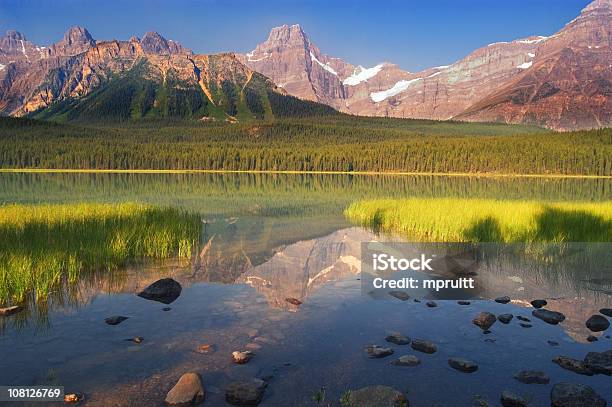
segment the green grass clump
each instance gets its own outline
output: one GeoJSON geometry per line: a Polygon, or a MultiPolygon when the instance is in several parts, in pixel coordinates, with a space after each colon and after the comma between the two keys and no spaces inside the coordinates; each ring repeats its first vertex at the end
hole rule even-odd
{"type": "Polygon", "coordinates": [[[548,203],[533,201],[510,201],[487,199],[428,198],[424,199],[413,198],[397,200],[372,200],[353,203],[344,211],[347,218],[353,222],[382,232],[395,233],[416,241],[454,242],[612,242],[612,202],[592,203],[548,203]]]}
{"type": "Polygon", "coordinates": [[[120,204],[83,204],[41,205],[10,205],[0,206],[0,304],[25,302],[28,298],[42,301],[53,291],[75,282],[80,275],[86,272],[117,269],[131,262],[147,258],[162,259],[171,257],[190,258],[199,234],[199,216],[178,209],[162,208],[130,203],[120,204]]]}

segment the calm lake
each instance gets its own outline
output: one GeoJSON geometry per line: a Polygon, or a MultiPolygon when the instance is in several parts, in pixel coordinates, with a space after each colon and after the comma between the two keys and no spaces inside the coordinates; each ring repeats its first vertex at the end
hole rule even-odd
{"type": "Polygon", "coordinates": [[[611,377],[578,375],[551,362],[559,354],[582,360],[587,352],[612,350],[610,330],[595,335],[599,340],[590,343],[584,322],[599,309],[612,306],[612,265],[607,260],[591,274],[578,264],[555,273],[525,263],[518,266],[500,261],[479,271],[483,289],[465,306],[425,291],[419,301],[403,301],[390,296],[381,299],[363,294],[359,263],[361,242],[398,240],[398,236],[382,236],[350,224],[342,213],[350,203],[367,198],[444,197],[596,202],[612,200],[612,179],[498,178],[415,176],[214,174],[26,174],[0,173],[0,204],[17,203],[136,202],[185,208],[201,215],[200,247],[192,262],[168,259],[112,272],[87,274],[68,290],[53,293],[47,302],[30,303],[22,313],[0,319],[0,385],[61,385],[69,392],[84,393],[87,406],[162,406],[166,394],[184,372],[195,371],[201,374],[206,392],[205,405],[225,405],[224,389],[230,382],[251,377],[267,378],[268,384],[261,406],[298,406],[337,405],[347,391],[378,384],[391,386],[405,393],[412,406],[469,406],[479,397],[496,406],[504,389],[522,396],[533,406],[550,406],[550,389],[558,381],[590,385],[600,396],[612,402],[611,377]],[[170,276],[183,285],[181,296],[169,306],[134,295],[153,282],[170,276]],[[489,300],[504,295],[516,298],[547,298],[548,308],[565,313],[565,322],[551,326],[532,316],[533,307],[523,300],[504,305],[489,300]],[[392,331],[435,343],[438,352],[428,354],[384,341],[392,331]],[[471,322],[480,311],[516,316],[508,325],[497,322],[487,335],[471,322]],[[551,379],[550,384],[523,384],[512,377],[521,370],[543,370],[551,379]],[[449,357],[467,358],[479,364],[478,372],[467,374],[448,367],[449,357]],[[381,359],[369,359],[363,349],[372,344],[392,347],[395,354],[381,359]],[[231,363],[232,351],[250,349],[255,355],[245,366],[231,363]],[[421,364],[410,367],[394,366],[390,362],[407,353],[419,357],[421,364]],[[130,317],[119,325],[109,326],[103,320],[116,314],[130,317]],[[522,327],[517,316],[529,318],[531,327],[522,327]],[[207,353],[197,351],[202,344],[212,345],[207,353]],[[145,338],[141,344],[126,340],[139,336],[145,338]],[[437,307],[425,306],[428,300],[436,300],[437,307]],[[299,299],[299,306],[285,299],[299,299]],[[317,404],[314,395],[325,398],[317,404]]]}

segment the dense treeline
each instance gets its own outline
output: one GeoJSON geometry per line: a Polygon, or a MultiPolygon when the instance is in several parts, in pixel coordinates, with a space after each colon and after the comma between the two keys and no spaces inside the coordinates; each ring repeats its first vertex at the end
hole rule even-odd
{"type": "Polygon", "coordinates": [[[566,133],[553,133],[530,127],[406,120],[379,119],[336,116],[245,124],[233,124],[182,122],[152,122],[134,123],[121,127],[80,127],[3,118],[0,122],[0,166],[6,168],[140,169],[276,170],[319,171],[373,171],[499,173],[612,175],[612,129],[566,133]]]}

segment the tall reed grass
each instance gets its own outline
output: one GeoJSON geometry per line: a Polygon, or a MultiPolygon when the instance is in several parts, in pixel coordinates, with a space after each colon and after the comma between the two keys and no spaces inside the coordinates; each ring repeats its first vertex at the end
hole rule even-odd
{"type": "Polygon", "coordinates": [[[354,223],[384,232],[397,234],[415,241],[462,242],[612,242],[612,202],[590,203],[555,203],[531,201],[511,201],[487,199],[421,198],[395,200],[370,200],[353,203],[345,211],[346,217],[354,223]]]}
{"type": "Polygon", "coordinates": [[[133,203],[117,204],[83,204],[36,205],[10,205],[0,206],[0,304],[19,303],[28,299],[43,300],[54,290],[60,289],[66,284],[74,283],[85,272],[120,268],[128,263],[146,259],[162,259],[171,257],[190,258],[199,235],[199,219],[197,215],[173,208],[160,208],[133,203]]]}

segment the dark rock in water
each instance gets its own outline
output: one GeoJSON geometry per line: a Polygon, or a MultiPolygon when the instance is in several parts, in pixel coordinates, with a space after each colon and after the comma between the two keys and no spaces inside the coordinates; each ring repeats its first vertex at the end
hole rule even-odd
{"type": "Polygon", "coordinates": [[[179,407],[194,406],[203,402],[205,397],[205,391],[202,384],[200,376],[196,373],[185,373],[179,380],[173,388],[168,393],[165,400],[165,404],[169,407],[179,407]]]}
{"type": "Polygon", "coordinates": [[[584,361],[587,368],[595,373],[599,374],[612,375],[612,349],[604,352],[590,352],[585,356],[584,361]]]}
{"type": "Polygon", "coordinates": [[[471,406],[472,407],[490,407],[490,404],[480,396],[475,396],[473,399],[471,406]]]}
{"type": "Polygon", "coordinates": [[[370,386],[348,392],[347,400],[341,400],[341,405],[365,407],[408,407],[409,403],[404,394],[399,391],[387,386],[378,385],[376,386],[370,386]]]}
{"type": "Polygon", "coordinates": [[[233,382],[228,385],[226,389],[225,399],[230,404],[238,406],[255,406],[259,404],[262,399],[268,383],[258,378],[254,378],[249,380],[233,382]]]}
{"type": "Polygon", "coordinates": [[[418,299],[417,299],[412,300],[416,303],[420,303],[421,301],[418,299]]]}
{"type": "Polygon", "coordinates": [[[233,352],[232,353],[232,359],[234,363],[239,364],[246,364],[252,358],[253,354],[251,351],[235,351],[233,352]]]}
{"type": "Polygon", "coordinates": [[[405,301],[409,299],[411,297],[406,292],[400,291],[391,291],[387,293],[390,295],[402,301],[405,301]]]}
{"type": "Polygon", "coordinates": [[[528,323],[520,323],[519,325],[524,328],[529,328],[533,327],[533,325],[528,323]]]}
{"type": "Polygon", "coordinates": [[[436,353],[437,349],[436,345],[429,341],[418,339],[414,339],[411,344],[412,349],[425,353],[430,354],[436,353]]]}
{"type": "Polygon", "coordinates": [[[410,344],[411,340],[406,336],[402,335],[398,333],[394,333],[394,334],[389,335],[384,339],[388,342],[393,343],[397,345],[406,345],[410,344]]]}
{"type": "Polygon", "coordinates": [[[590,342],[597,342],[598,340],[598,338],[597,337],[593,335],[589,335],[587,338],[587,341],[590,342]]]}
{"type": "Polygon", "coordinates": [[[559,312],[547,310],[548,309],[537,309],[532,312],[533,316],[542,320],[550,324],[555,325],[565,320],[565,315],[559,312]]]}
{"type": "Polygon", "coordinates": [[[169,307],[164,307],[163,309],[162,307],[162,311],[167,312],[171,310],[173,308],[169,307]]]}
{"type": "Polygon", "coordinates": [[[494,314],[487,312],[481,312],[473,319],[473,323],[478,326],[483,330],[487,330],[494,324],[496,320],[496,316],[494,314]]]}
{"type": "Polygon", "coordinates": [[[585,385],[561,382],[554,385],[551,391],[551,407],[606,407],[607,403],[590,387],[585,385]]]}
{"type": "Polygon", "coordinates": [[[474,362],[465,359],[459,358],[449,358],[448,363],[452,368],[465,373],[472,373],[478,370],[478,365],[474,362]]]}
{"type": "Polygon", "coordinates": [[[586,322],[586,327],[593,332],[599,332],[604,331],[609,328],[610,324],[606,317],[599,315],[592,315],[586,322]]]}
{"type": "Polygon", "coordinates": [[[528,318],[520,315],[519,314],[516,318],[521,321],[527,322],[531,322],[532,321],[528,318]]]}
{"type": "Polygon", "coordinates": [[[482,333],[486,335],[490,334],[493,332],[490,330],[484,330],[482,333]]]}
{"type": "Polygon", "coordinates": [[[8,316],[16,314],[22,311],[23,309],[23,307],[19,306],[9,306],[11,307],[0,308],[0,316],[8,316]]]}
{"type": "Polygon", "coordinates": [[[543,307],[547,305],[547,301],[542,299],[537,299],[532,301],[531,300],[531,304],[534,308],[538,309],[543,307]]]}
{"type": "Polygon", "coordinates": [[[436,302],[434,301],[428,301],[426,304],[427,307],[433,308],[438,306],[436,302]]]}
{"type": "Polygon", "coordinates": [[[394,353],[393,349],[391,348],[386,348],[376,345],[371,345],[365,348],[366,353],[369,358],[382,358],[390,355],[394,353]]]}
{"type": "Polygon", "coordinates": [[[460,305],[470,305],[471,303],[472,302],[468,301],[461,300],[456,302],[460,305]]]}
{"type": "Polygon", "coordinates": [[[559,343],[555,341],[549,340],[546,342],[551,346],[559,346],[559,343]]]}
{"type": "Polygon", "coordinates": [[[415,366],[420,364],[420,361],[416,356],[412,355],[404,355],[390,363],[399,366],[415,366]]]}
{"type": "Polygon", "coordinates": [[[502,392],[500,400],[503,407],[527,407],[527,403],[525,399],[515,394],[508,391],[502,392]]]}
{"type": "Polygon", "coordinates": [[[550,379],[546,373],[541,371],[534,371],[529,370],[525,371],[522,371],[513,376],[514,378],[522,383],[527,384],[548,384],[550,381],[550,379]]]}
{"type": "Polygon", "coordinates": [[[182,290],[181,284],[171,278],[165,278],[157,281],[150,285],[141,292],[137,294],[139,297],[167,304],[174,302],[180,295],[182,290]]]}
{"type": "Polygon", "coordinates": [[[599,310],[600,313],[608,317],[611,317],[612,319],[612,308],[603,308],[599,310]]]}
{"type": "Polygon", "coordinates": [[[564,356],[558,356],[552,360],[561,367],[565,369],[581,375],[593,376],[594,373],[589,369],[584,361],[579,360],[564,356]]]}
{"type": "Polygon", "coordinates": [[[117,325],[124,321],[128,319],[128,317],[122,316],[113,316],[105,319],[105,322],[109,325],[117,325]]]}
{"type": "Polygon", "coordinates": [[[285,298],[285,301],[293,305],[298,306],[302,304],[302,303],[303,302],[298,299],[290,297],[291,298],[285,298]]]}
{"type": "Polygon", "coordinates": [[[503,296],[495,299],[495,302],[503,304],[506,304],[510,302],[511,300],[509,296],[503,296]]]}
{"type": "Polygon", "coordinates": [[[497,317],[497,318],[500,322],[506,324],[510,323],[513,318],[513,315],[511,314],[502,314],[497,317]]]}

